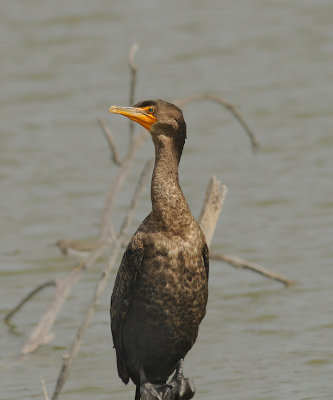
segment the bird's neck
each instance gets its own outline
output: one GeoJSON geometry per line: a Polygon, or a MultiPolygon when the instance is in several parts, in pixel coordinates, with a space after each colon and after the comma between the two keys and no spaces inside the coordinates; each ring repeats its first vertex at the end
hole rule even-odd
{"type": "Polygon", "coordinates": [[[177,147],[172,138],[166,137],[155,139],[155,163],[151,186],[151,196],[153,213],[153,218],[160,228],[176,234],[185,229],[191,224],[193,217],[179,184],[178,172],[178,168],[181,152],[177,147]]]}

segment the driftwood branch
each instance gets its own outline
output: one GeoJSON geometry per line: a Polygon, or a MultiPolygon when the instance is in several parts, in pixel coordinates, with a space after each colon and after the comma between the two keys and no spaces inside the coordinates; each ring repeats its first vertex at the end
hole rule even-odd
{"type": "Polygon", "coordinates": [[[56,286],[56,280],[50,280],[39,285],[33,290],[26,295],[14,308],[7,313],[4,319],[5,322],[8,323],[14,314],[20,310],[23,306],[24,304],[30,300],[38,293],[42,290],[48,287],[55,286],[56,286]]]}
{"type": "Polygon", "coordinates": [[[220,105],[230,111],[232,115],[236,118],[243,128],[247,134],[250,140],[252,146],[252,150],[255,151],[259,148],[259,144],[253,132],[245,120],[242,116],[238,111],[236,106],[228,102],[220,96],[209,94],[199,94],[177,100],[176,103],[179,107],[183,107],[192,102],[199,101],[203,101],[205,100],[212,101],[220,105]]]}
{"type": "Polygon", "coordinates": [[[104,291],[111,271],[117,259],[119,253],[122,247],[122,242],[125,236],[126,231],[132,219],[134,211],[141,196],[150,174],[153,163],[152,159],[147,162],[138,182],[132,201],[122,225],[117,239],[115,243],[106,267],[97,285],[92,299],[79,329],[70,348],[68,356],[63,359],[63,363],[56,385],[52,398],[52,400],[56,400],[69,376],[72,364],[79,350],[82,339],[101,296],[104,291]]]}
{"type": "Polygon", "coordinates": [[[295,285],[295,281],[290,280],[279,274],[269,270],[259,265],[254,263],[235,256],[224,254],[210,253],[210,258],[224,262],[229,264],[237,268],[243,269],[247,269],[262,275],[268,278],[278,281],[282,283],[286,286],[291,286],[295,285]]]}

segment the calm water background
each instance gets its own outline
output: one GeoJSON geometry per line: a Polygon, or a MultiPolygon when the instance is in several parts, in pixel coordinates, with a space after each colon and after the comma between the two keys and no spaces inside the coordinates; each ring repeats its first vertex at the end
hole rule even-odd
{"type": "MultiPolygon", "coordinates": [[[[195,379],[198,399],[261,400],[333,399],[333,247],[333,187],[332,180],[333,158],[333,4],[331,0],[303,1],[167,1],[64,1],[18,0],[0,2],[0,84],[0,110],[1,276],[0,309],[2,316],[26,293],[37,284],[56,276],[63,277],[75,261],[62,257],[55,247],[47,246],[60,238],[84,238],[96,236],[105,193],[116,171],[109,159],[109,151],[95,119],[102,117],[111,125],[121,152],[126,148],[128,127],[125,119],[107,114],[109,104],[128,104],[127,52],[133,43],[139,42],[137,99],[162,98],[169,100],[197,93],[213,92],[237,104],[261,142],[261,151],[254,156],[242,128],[226,111],[211,103],[192,104],[185,111],[189,133],[180,171],[183,188],[194,214],[198,216],[209,176],[214,173],[230,189],[212,245],[213,249],[247,258],[296,280],[298,285],[290,289],[245,271],[241,272],[216,262],[211,262],[210,297],[207,316],[202,325],[198,341],[186,360],[186,373],[195,379]]],[[[55,340],[21,362],[17,362],[20,350],[43,310],[52,289],[41,294],[13,319],[13,327],[0,323],[0,360],[1,399],[42,399],[40,377],[44,378],[51,394],[61,365],[61,358],[71,343],[105,261],[101,261],[76,285],[54,328],[55,340]]],[[[63,394],[63,399],[133,399],[133,385],[125,387],[117,377],[115,358],[110,339],[108,309],[115,271],[86,335],[63,394]]],[[[114,218],[115,227],[121,222],[140,169],[154,149],[148,140],[137,157],[137,166],[119,197],[114,218]]],[[[131,228],[131,232],[150,210],[148,187],[131,228]]]]}

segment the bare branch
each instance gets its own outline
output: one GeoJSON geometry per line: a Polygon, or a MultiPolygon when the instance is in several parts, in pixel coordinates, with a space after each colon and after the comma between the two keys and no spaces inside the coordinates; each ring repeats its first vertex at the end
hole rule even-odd
{"type": "Polygon", "coordinates": [[[151,158],[146,164],[142,172],[133,197],[132,201],[122,225],[117,239],[115,243],[106,267],[97,285],[92,299],[84,317],[82,324],[78,330],[70,349],[69,353],[63,361],[63,363],[57,382],[52,398],[52,400],[56,400],[69,376],[72,364],[79,350],[81,343],[83,337],[100,298],[104,291],[111,271],[117,259],[119,253],[122,247],[122,243],[127,229],[132,219],[134,211],[141,196],[150,174],[153,162],[151,158]]]}
{"type": "Polygon", "coordinates": [[[276,280],[282,283],[287,286],[291,286],[295,285],[295,281],[288,279],[281,275],[267,269],[259,265],[254,263],[232,255],[214,253],[210,253],[210,258],[224,262],[229,264],[237,268],[243,269],[247,269],[260,274],[268,278],[276,280]]]}
{"type": "Polygon", "coordinates": [[[233,115],[239,122],[242,126],[249,137],[252,146],[252,150],[255,151],[259,148],[259,144],[253,132],[250,128],[245,120],[238,111],[235,105],[232,104],[223,99],[222,97],[210,94],[199,94],[180,99],[175,102],[179,107],[183,107],[192,102],[198,101],[209,100],[221,105],[232,113],[233,115]]]}
{"type": "Polygon", "coordinates": [[[114,161],[116,165],[120,166],[121,164],[121,159],[118,152],[113,136],[111,130],[107,124],[106,124],[102,118],[98,118],[98,122],[108,142],[109,147],[111,154],[111,159],[114,161]]]}
{"type": "Polygon", "coordinates": [[[5,322],[8,323],[12,316],[21,309],[23,305],[27,302],[38,293],[42,290],[47,287],[54,286],[56,286],[56,282],[55,280],[51,280],[39,285],[33,290],[26,295],[12,310],[7,313],[4,319],[5,322]]]}
{"type": "Polygon", "coordinates": [[[199,223],[205,235],[208,246],[210,246],[211,241],[214,234],[216,225],[221,211],[223,206],[224,200],[227,193],[227,188],[225,185],[221,185],[221,182],[217,180],[215,176],[212,176],[209,181],[207,188],[204,202],[199,219],[199,223]]]}

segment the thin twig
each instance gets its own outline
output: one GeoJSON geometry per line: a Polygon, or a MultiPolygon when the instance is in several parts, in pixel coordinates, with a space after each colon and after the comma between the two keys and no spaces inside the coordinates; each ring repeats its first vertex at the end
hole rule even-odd
{"type": "MultiPolygon", "coordinates": [[[[133,44],[130,49],[128,55],[128,63],[130,70],[130,86],[129,101],[129,105],[133,105],[134,104],[135,94],[136,83],[137,69],[137,65],[135,62],[135,55],[138,49],[139,49],[139,45],[137,44],[133,44]]],[[[131,140],[133,140],[134,132],[134,122],[130,120],[129,124],[130,128],[130,136],[131,140]]]]}
{"type": "Polygon", "coordinates": [[[45,400],[49,400],[49,398],[47,390],[46,384],[43,378],[41,378],[42,389],[43,391],[44,398],[45,400]]]}
{"type": "Polygon", "coordinates": [[[93,297],[87,310],[81,325],[77,332],[68,354],[63,361],[63,363],[52,398],[52,400],[56,400],[69,376],[72,364],[79,350],[82,339],[101,296],[105,289],[111,271],[117,259],[119,253],[122,247],[122,243],[127,229],[133,217],[133,214],[149,177],[153,165],[153,161],[151,158],[146,164],[142,172],[133,197],[132,201],[122,225],[117,239],[115,243],[106,267],[95,289],[93,297]]]}
{"type": "Polygon", "coordinates": [[[259,265],[236,256],[228,255],[226,254],[210,253],[210,258],[224,262],[229,264],[237,268],[243,269],[247,269],[260,274],[268,278],[278,281],[282,283],[286,286],[291,286],[295,285],[295,281],[288,279],[281,275],[267,269],[259,265]]]}
{"type": "Polygon", "coordinates": [[[107,139],[111,154],[111,158],[115,163],[116,165],[120,166],[122,162],[117,149],[111,130],[107,124],[106,124],[102,118],[98,118],[98,122],[106,138],[107,139]]]}
{"type": "Polygon", "coordinates": [[[5,322],[8,323],[12,316],[21,309],[23,305],[27,302],[38,293],[42,290],[47,287],[54,286],[52,287],[56,286],[56,280],[51,280],[39,285],[33,290],[26,295],[12,310],[7,313],[4,319],[5,322]]]}
{"type": "Polygon", "coordinates": [[[245,120],[238,111],[235,105],[232,104],[223,99],[222,97],[210,94],[199,94],[180,99],[175,102],[179,107],[183,107],[192,102],[198,101],[209,100],[219,104],[231,112],[233,115],[239,122],[242,126],[249,137],[252,146],[252,150],[255,151],[259,148],[259,144],[253,132],[250,128],[245,120]]]}

